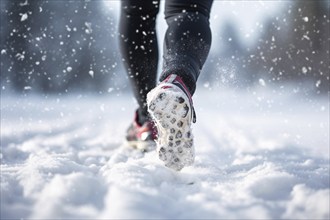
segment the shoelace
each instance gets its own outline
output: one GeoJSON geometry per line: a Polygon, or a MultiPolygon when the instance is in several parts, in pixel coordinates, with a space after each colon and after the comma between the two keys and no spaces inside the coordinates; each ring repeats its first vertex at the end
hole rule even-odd
{"type": "Polygon", "coordinates": [[[193,123],[196,123],[197,119],[196,118],[196,113],[194,108],[192,105],[192,117],[193,121],[192,119],[193,123]]]}

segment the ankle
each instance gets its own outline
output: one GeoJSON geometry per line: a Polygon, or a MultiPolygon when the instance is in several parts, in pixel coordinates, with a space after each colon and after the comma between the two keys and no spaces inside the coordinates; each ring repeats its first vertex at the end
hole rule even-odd
{"type": "Polygon", "coordinates": [[[149,116],[148,113],[144,113],[146,112],[142,109],[141,111],[141,109],[137,109],[136,112],[135,121],[138,125],[142,126],[143,124],[149,120],[149,116]]]}
{"type": "Polygon", "coordinates": [[[160,80],[162,81],[160,82],[167,82],[171,77],[176,76],[176,80],[178,80],[186,89],[191,95],[191,97],[194,93],[196,88],[196,83],[193,77],[186,75],[188,74],[183,74],[180,72],[181,73],[176,73],[168,74],[165,78],[165,75],[162,76],[160,80]]]}

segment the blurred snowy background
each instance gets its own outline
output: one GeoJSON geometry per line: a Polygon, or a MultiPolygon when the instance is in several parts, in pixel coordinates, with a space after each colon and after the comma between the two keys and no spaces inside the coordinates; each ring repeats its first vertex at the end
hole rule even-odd
{"type": "MultiPolygon", "coordinates": [[[[24,0],[1,0],[1,92],[13,91],[21,93],[50,93],[61,94],[74,92],[93,92],[101,94],[129,90],[123,69],[117,43],[117,31],[119,8],[120,1],[111,0],[107,1],[95,0],[82,1],[24,0]]],[[[329,87],[329,1],[215,1],[210,20],[213,33],[213,45],[207,62],[201,75],[199,83],[209,88],[216,87],[226,87],[245,90],[257,85],[271,85],[280,90],[290,82],[295,88],[294,92],[321,94],[327,94],[329,87]]],[[[161,11],[157,24],[159,42],[161,47],[166,25],[161,11]]]]}
{"type": "MultiPolygon", "coordinates": [[[[59,218],[66,219],[152,219],[329,219],[330,180],[329,175],[329,1],[324,0],[299,1],[215,1],[210,20],[213,33],[213,44],[194,97],[197,121],[192,128],[195,136],[196,156],[195,164],[178,172],[167,169],[158,159],[155,151],[144,153],[125,147],[123,143],[125,132],[132,119],[136,107],[118,50],[117,35],[119,0],[0,0],[1,112],[1,219],[24,218],[49,219],[59,218]]],[[[161,9],[157,25],[158,37],[161,46],[166,26],[161,9]]]]}

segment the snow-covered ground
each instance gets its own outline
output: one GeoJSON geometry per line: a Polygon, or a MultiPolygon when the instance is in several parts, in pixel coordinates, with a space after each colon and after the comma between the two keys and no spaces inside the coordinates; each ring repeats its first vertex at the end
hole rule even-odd
{"type": "Polygon", "coordinates": [[[25,97],[1,95],[1,218],[33,218],[44,219],[48,218],[139,219],[160,218],[209,219],[213,218],[266,219],[329,219],[329,97],[304,97],[287,92],[264,90],[245,92],[200,89],[196,94],[194,102],[197,114],[197,122],[193,128],[195,137],[196,159],[194,166],[185,168],[180,172],[173,171],[163,166],[155,152],[143,153],[127,148],[123,143],[126,129],[132,119],[135,105],[130,94],[102,96],[88,96],[74,95],[62,97],[56,96],[41,97],[32,95],[25,97]]]}

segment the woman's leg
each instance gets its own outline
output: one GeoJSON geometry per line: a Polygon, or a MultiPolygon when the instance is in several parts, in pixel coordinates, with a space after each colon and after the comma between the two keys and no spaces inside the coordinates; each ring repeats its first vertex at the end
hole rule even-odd
{"type": "Polygon", "coordinates": [[[138,113],[138,122],[142,125],[147,119],[147,112],[146,97],[148,92],[155,87],[157,75],[158,53],[157,39],[155,26],[156,22],[156,17],[159,10],[159,0],[121,0],[121,11],[119,27],[120,35],[120,47],[123,60],[134,94],[139,106],[138,113]]]}
{"type": "Polygon", "coordinates": [[[195,91],[197,79],[208,55],[211,44],[211,31],[209,25],[209,17],[213,0],[187,0],[183,1],[177,0],[167,0],[165,6],[165,17],[168,27],[165,37],[164,44],[164,57],[163,70],[159,81],[162,81],[171,74],[175,74],[181,77],[192,95],[195,91]]]}

